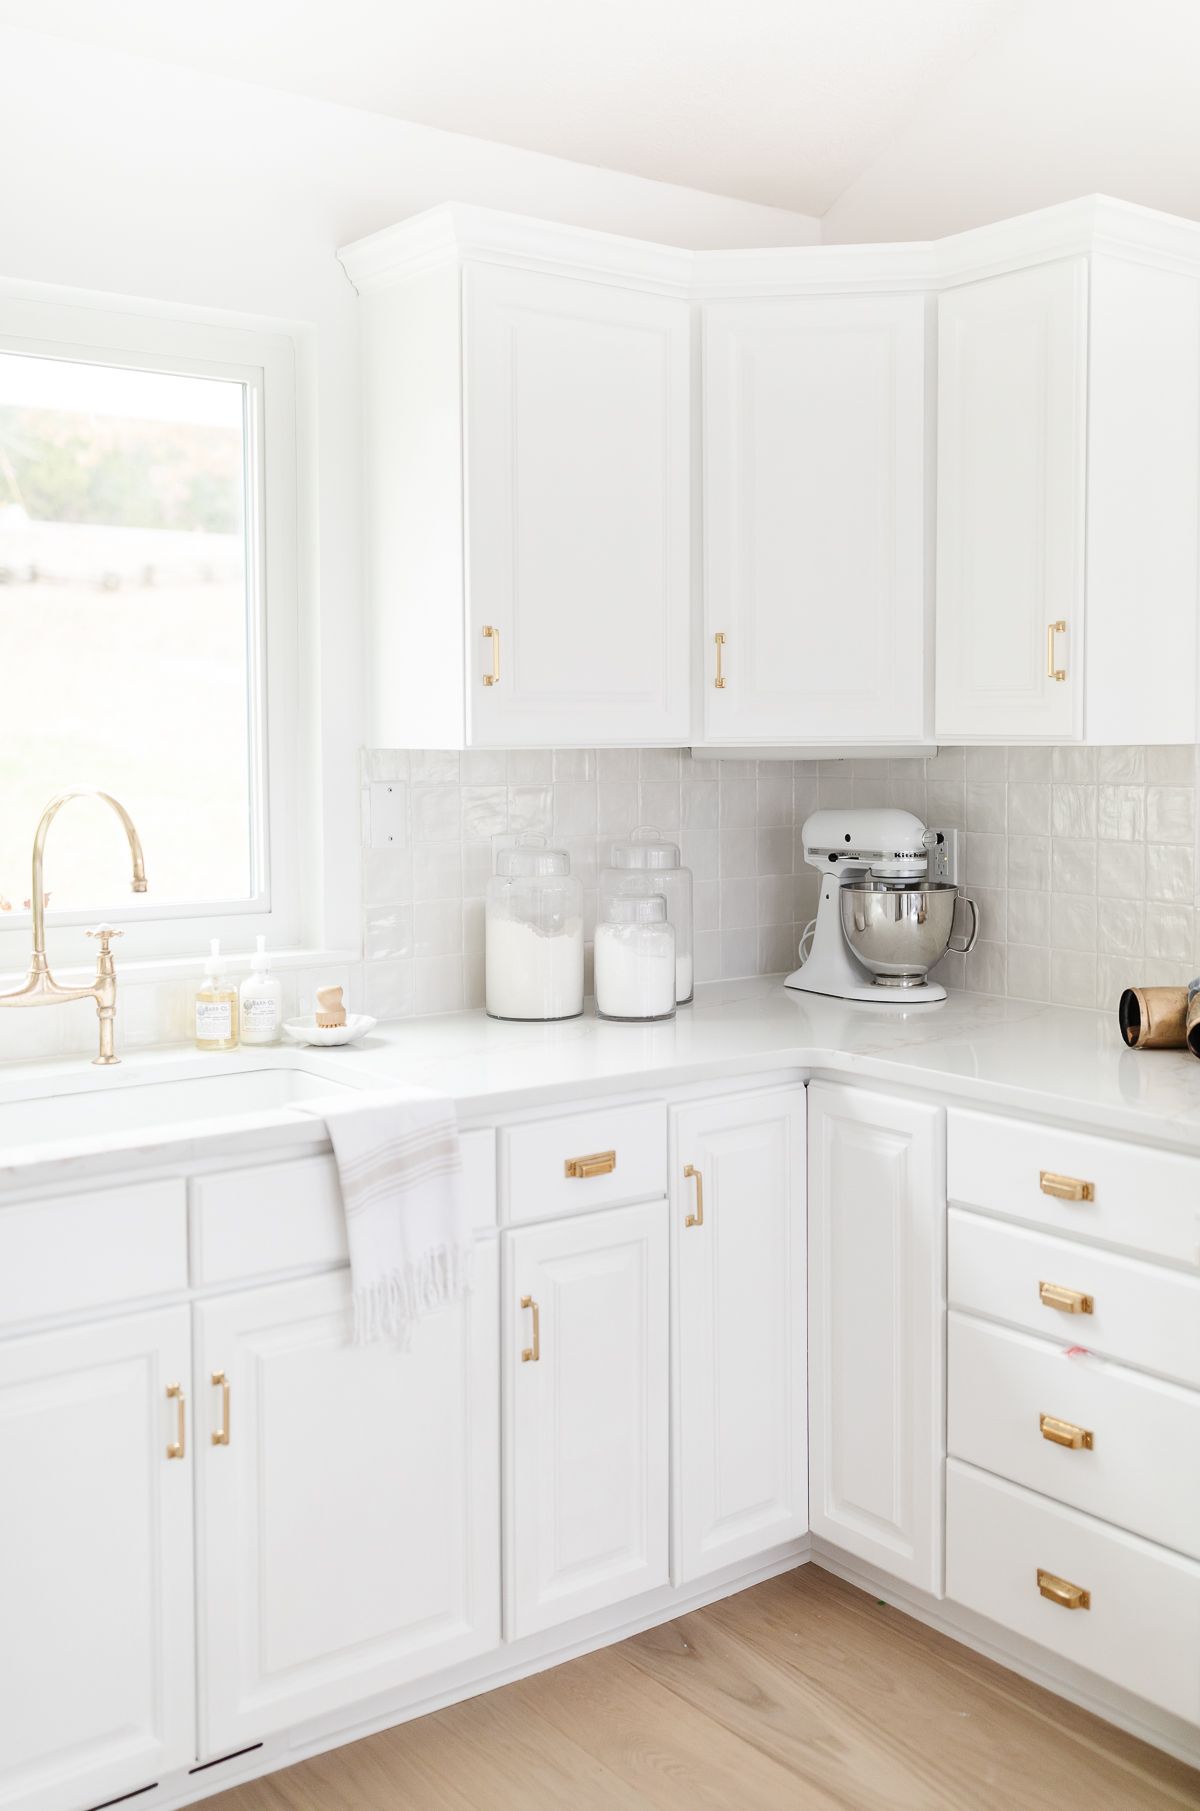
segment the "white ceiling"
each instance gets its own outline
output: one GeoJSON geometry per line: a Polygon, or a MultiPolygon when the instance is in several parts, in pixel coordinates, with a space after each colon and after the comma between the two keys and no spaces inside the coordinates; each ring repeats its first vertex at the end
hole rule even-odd
{"type": "Polygon", "coordinates": [[[72,38],[596,165],[820,216],[999,30],[1027,11],[1027,0],[379,0],[204,0],[200,6],[142,0],[0,0],[0,23],[72,38]]]}

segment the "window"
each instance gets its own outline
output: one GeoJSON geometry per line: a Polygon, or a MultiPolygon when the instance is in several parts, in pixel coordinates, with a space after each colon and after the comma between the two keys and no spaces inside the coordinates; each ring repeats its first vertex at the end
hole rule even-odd
{"type": "MultiPolygon", "coordinates": [[[[295,680],[294,443],[289,342],[240,330],[26,305],[42,335],[5,331],[22,305],[0,305],[0,968],[24,966],[12,944],[26,941],[33,831],[48,799],[71,786],[99,787],[126,806],[142,838],[150,890],[141,900],[131,897],[125,841],[106,809],[80,800],[57,820],[47,846],[45,877],[51,933],[107,916],[137,933],[122,951],[127,957],[196,954],[200,935],[229,934],[242,947],[261,928],[278,944],[296,939],[288,910],[295,680]],[[269,441],[274,481],[269,493],[264,448],[269,441]],[[230,360],[230,353],[258,352],[259,363],[230,360]],[[83,324],[89,342],[61,336],[83,324]]],[[[77,934],[56,939],[52,959],[86,961],[77,934]]]]}

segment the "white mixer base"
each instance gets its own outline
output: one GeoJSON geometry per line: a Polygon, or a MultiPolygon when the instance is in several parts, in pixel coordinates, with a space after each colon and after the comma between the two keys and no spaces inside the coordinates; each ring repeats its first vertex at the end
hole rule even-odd
{"type": "Polygon", "coordinates": [[[824,997],[865,1001],[878,1005],[912,1006],[938,1003],[946,999],[946,990],[941,984],[927,981],[910,987],[887,987],[872,983],[824,988],[805,978],[805,968],[800,968],[785,979],[785,986],[795,991],[807,992],[824,997]]]}

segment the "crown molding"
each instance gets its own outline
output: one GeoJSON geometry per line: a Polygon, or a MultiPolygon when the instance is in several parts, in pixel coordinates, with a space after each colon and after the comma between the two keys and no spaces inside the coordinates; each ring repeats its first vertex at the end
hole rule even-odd
{"type": "Polygon", "coordinates": [[[932,241],[885,244],[786,247],[725,251],[693,251],[463,204],[447,203],[344,247],[337,256],[360,295],[374,294],[446,265],[489,263],[590,280],[697,301],[782,297],[807,293],[932,292],[1037,264],[1099,253],[1200,276],[1200,224],[1104,196],[1090,196],[932,241]]]}

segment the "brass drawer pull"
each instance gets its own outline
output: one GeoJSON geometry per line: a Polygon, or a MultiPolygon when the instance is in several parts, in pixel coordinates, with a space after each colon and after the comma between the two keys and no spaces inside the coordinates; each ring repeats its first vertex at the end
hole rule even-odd
{"type": "Polygon", "coordinates": [[[723,672],[723,650],[726,644],[727,638],[725,632],[718,632],[713,636],[716,650],[716,672],[714,680],[715,689],[725,689],[727,682],[723,672]]]}
{"type": "Polygon", "coordinates": [[[176,1383],[166,1387],[166,1395],[169,1400],[175,1401],[177,1408],[177,1436],[175,1441],[169,1443],[166,1449],[166,1458],[182,1460],[186,1453],[186,1399],[182,1385],[176,1383]]]}
{"type": "Polygon", "coordinates": [[[492,661],[492,668],[491,672],[483,676],[483,686],[488,687],[494,687],[500,683],[500,633],[499,628],[491,625],[485,625],[482,630],[483,637],[491,641],[492,661]]]}
{"type": "Polygon", "coordinates": [[[617,1157],[615,1149],[565,1160],[564,1173],[567,1178],[586,1179],[612,1173],[616,1169],[617,1157]]]}
{"type": "Polygon", "coordinates": [[[523,1349],[521,1353],[521,1359],[523,1363],[540,1361],[540,1313],[538,1303],[530,1295],[521,1297],[521,1309],[532,1311],[532,1345],[523,1349]]]}
{"type": "Polygon", "coordinates": [[[1043,1305],[1071,1314],[1092,1314],[1094,1310],[1094,1296],[1043,1280],[1039,1284],[1039,1297],[1043,1305]]]}
{"type": "Polygon", "coordinates": [[[1093,1450],[1094,1438],[1092,1431],[1053,1416],[1039,1414],[1039,1429],[1044,1440],[1075,1450],[1093,1450]]]}
{"type": "Polygon", "coordinates": [[[222,1419],[220,1427],[211,1433],[211,1442],[213,1446],[228,1446],[230,1442],[230,1407],[231,1387],[225,1371],[214,1371],[211,1375],[212,1386],[220,1387],[222,1392],[222,1419]]]}
{"type": "Polygon", "coordinates": [[[685,1227],[703,1227],[704,1221],[703,1178],[700,1170],[689,1164],[684,1167],[684,1178],[694,1180],[696,1205],[695,1212],[687,1215],[685,1221],[685,1227]]]}
{"type": "Polygon", "coordinates": [[[1045,1195],[1061,1200],[1080,1202],[1095,1202],[1095,1187],[1093,1183],[1053,1172],[1042,1170],[1040,1174],[1040,1189],[1045,1195]]]}
{"type": "Polygon", "coordinates": [[[1063,619],[1058,619],[1047,624],[1047,665],[1046,678],[1061,682],[1065,681],[1067,676],[1065,669],[1057,668],[1055,664],[1055,636],[1066,632],[1068,623],[1063,619]]]}
{"type": "Polygon", "coordinates": [[[1089,1591],[1039,1567],[1037,1571],[1037,1582],[1040,1593],[1050,1601],[1068,1610],[1091,1610],[1091,1597],[1089,1591]]]}

